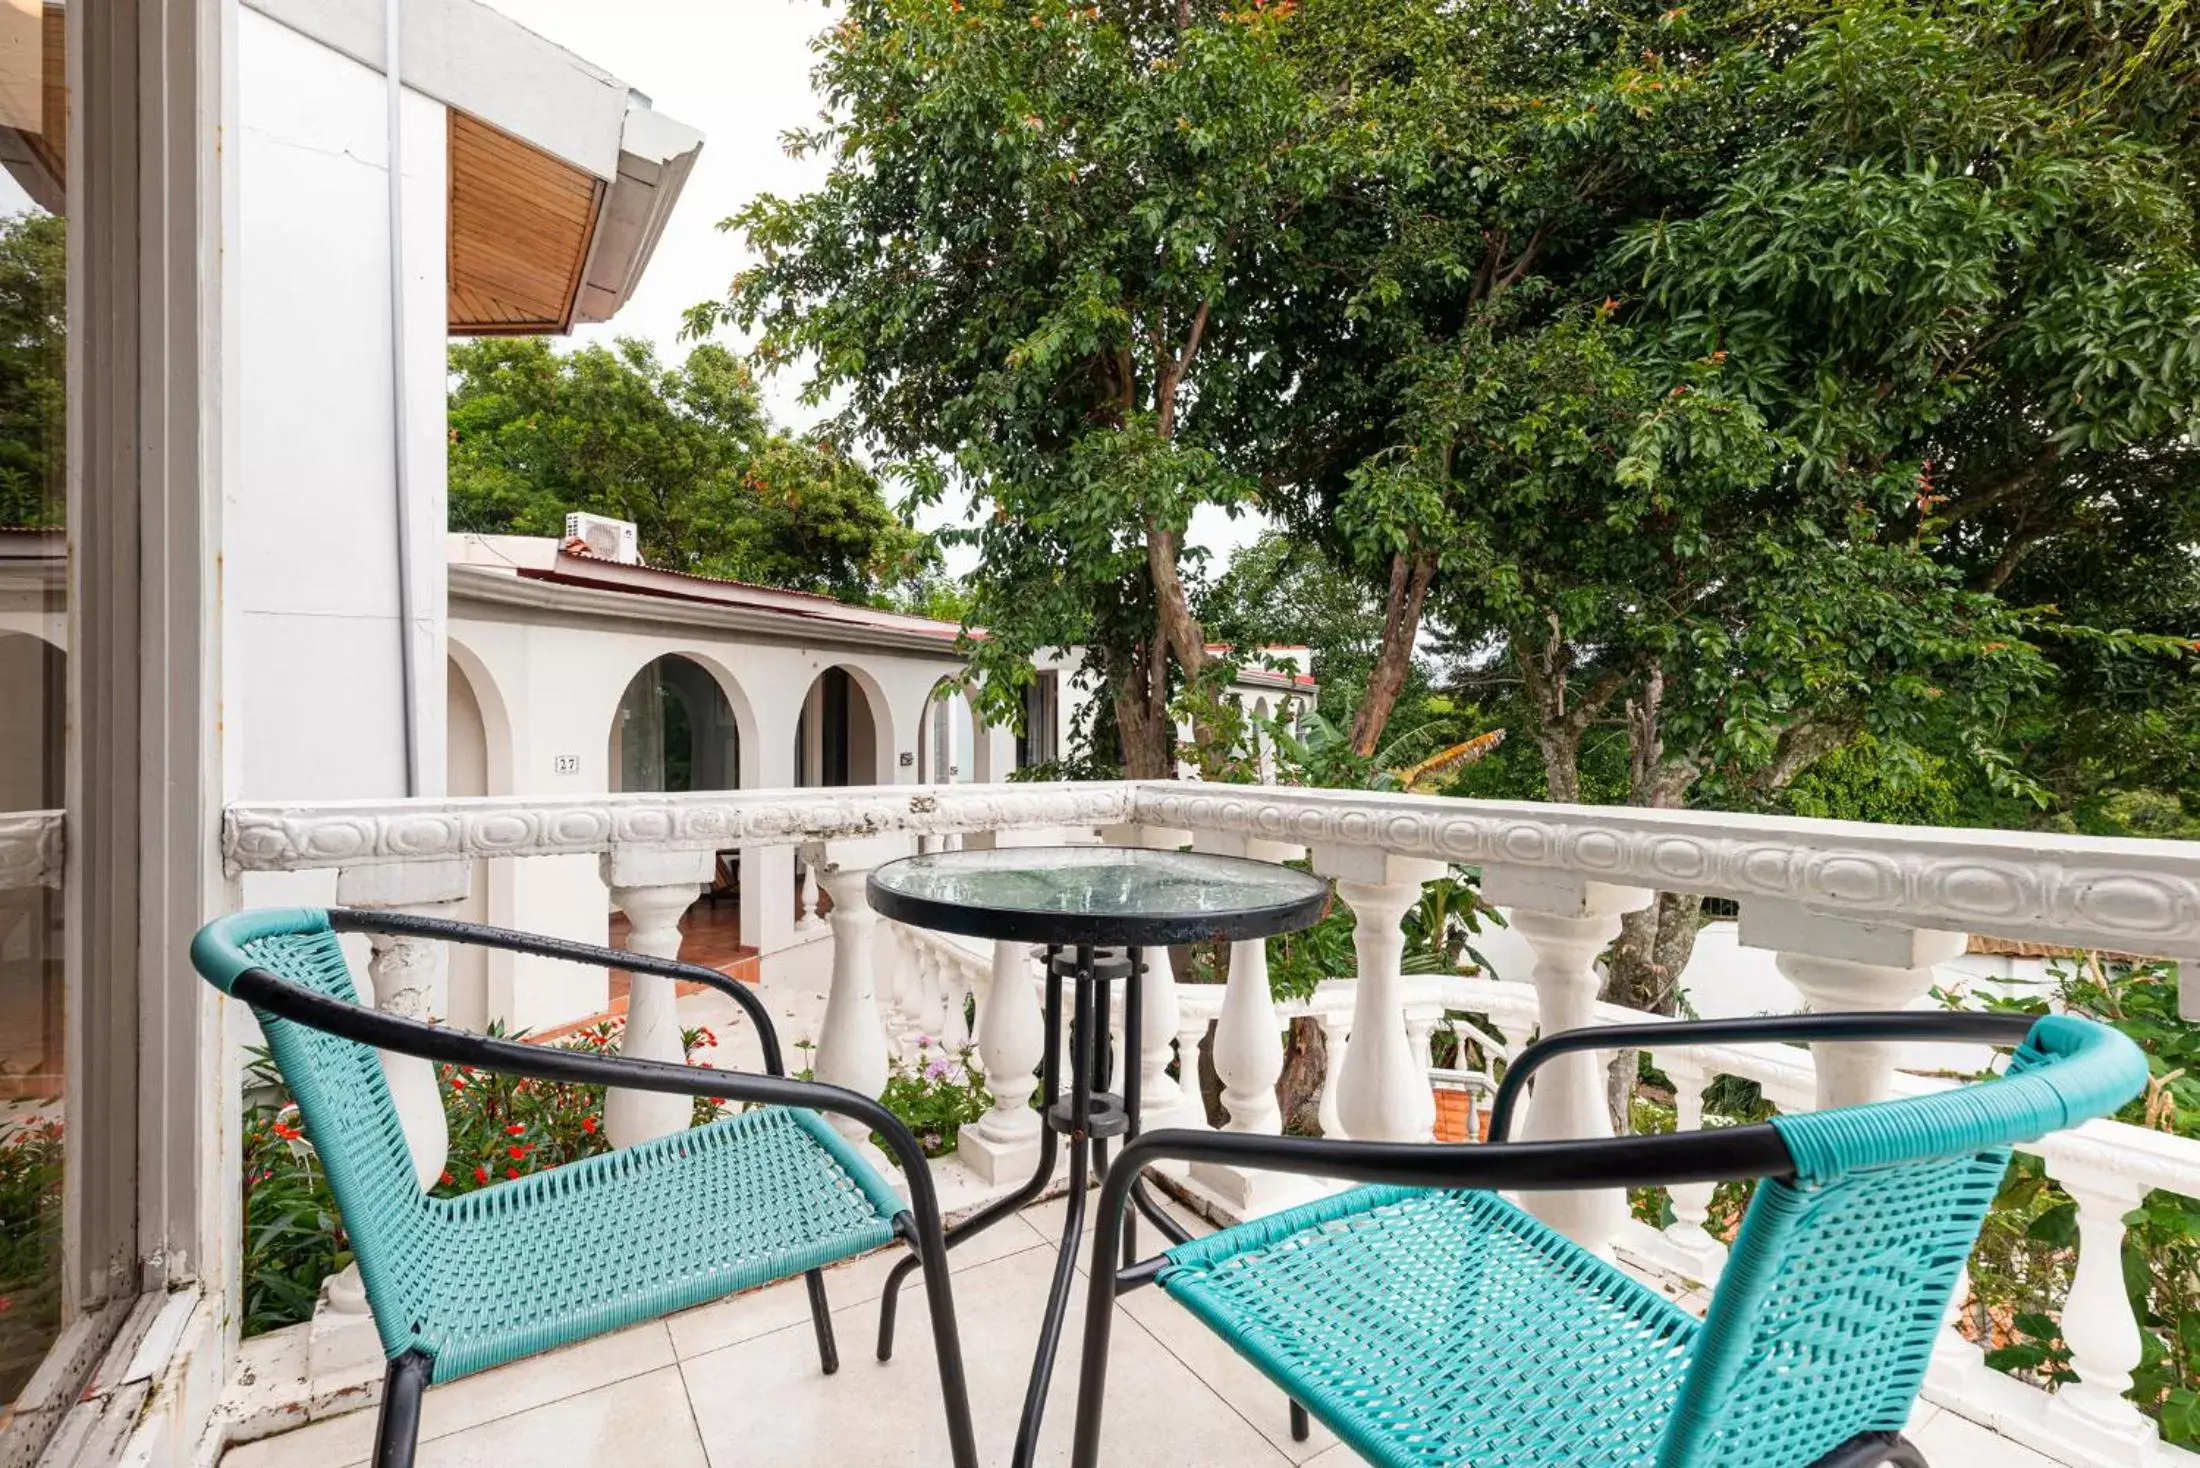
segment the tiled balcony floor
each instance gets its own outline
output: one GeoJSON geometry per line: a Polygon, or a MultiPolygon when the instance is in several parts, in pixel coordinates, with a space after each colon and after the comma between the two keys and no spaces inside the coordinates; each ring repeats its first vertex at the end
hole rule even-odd
{"type": "MultiPolygon", "coordinates": [[[[948,1460],[921,1288],[913,1280],[903,1302],[896,1359],[883,1365],[873,1356],[878,1296],[898,1249],[851,1262],[828,1272],[842,1366],[834,1378],[820,1374],[801,1282],[784,1283],[432,1390],[425,1399],[422,1468],[528,1465],[533,1468],[601,1468],[646,1462],[658,1468],[818,1468],[822,1465],[939,1465],[948,1460]]],[[[1308,1443],[1291,1442],[1284,1400],[1257,1373],[1156,1289],[1125,1296],[1113,1343],[1106,1462],[1142,1468],[1337,1468],[1359,1461],[1317,1423],[1308,1443]]],[[[981,1459],[989,1465],[1007,1464],[1065,1204],[1055,1199],[976,1237],[954,1253],[955,1292],[981,1459]]],[[[375,1417],[368,1409],[230,1450],[225,1468],[342,1468],[368,1461],[375,1417]]],[[[2048,1460],[1962,1419],[1921,1405],[1910,1433],[1937,1468],[2052,1468],[2048,1460]]],[[[1073,1298],[1042,1439],[1041,1463],[1067,1463],[1084,1306],[1081,1287],[1073,1298]]]]}

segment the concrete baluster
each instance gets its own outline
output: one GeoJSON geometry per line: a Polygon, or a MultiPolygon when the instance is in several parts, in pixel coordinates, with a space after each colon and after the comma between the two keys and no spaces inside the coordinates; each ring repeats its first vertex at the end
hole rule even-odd
{"type": "Polygon", "coordinates": [[[2050,1430],[2097,1461],[2137,1463],[2156,1437],[2154,1426],[2125,1395],[2132,1385],[2132,1372],[2142,1361],[2143,1339],[2127,1295],[2123,1268],[2124,1218],[2142,1202],[2147,1188],[2137,1179],[2118,1175],[2093,1162],[2056,1158],[2051,1163],[2052,1174],[2077,1205],[2078,1261],[2059,1321],[2062,1335],[2071,1352],[2070,1369],[2079,1379],[2060,1388],[2047,1405],[2050,1430]]]}
{"type": "MultiPolygon", "coordinates": [[[[1595,961],[1619,932],[1624,913],[1647,906],[1654,894],[1644,889],[1600,883],[1560,870],[1492,865],[1483,868],[1482,895],[1507,911],[1509,922],[1536,955],[1531,977],[1537,992],[1539,1029],[1544,1037],[1593,1024],[1601,979],[1595,961]]],[[[1539,1068],[1532,1083],[1532,1098],[1518,1135],[1525,1140],[1610,1137],[1613,1133],[1607,1094],[1608,1052],[1581,1052],[1560,1057],[1539,1068]]],[[[1535,1193],[1521,1200],[1528,1210],[1587,1249],[1607,1257],[1628,1213],[1625,1195],[1614,1189],[1535,1193]]]]}
{"type": "Polygon", "coordinates": [[[1141,1127],[1145,1129],[1200,1124],[1190,1116],[1185,1093],[1176,1078],[1168,1075],[1179,1019],[1180,1004],[1175,976],[1166,947],[1153,947],[1142,950],[1140,1074],[1141,1127]]]}
{"type": "MultiPolygon", "coordinates": [[[[325,1279],[306,1340],[306,1370],[315,1379],[369,1378],[381,1366],[381,1353],[357,1263],[325,1279]]],[[[469,894],[471,862],[432,862],[343,868],[337,875],[336,900],[342,906],[450,917],[469,894]]],[[[432,1022],[446,1005],[444,945],[429,939],[369,935],[368,982],[376,1009],[412,1019],[432,1022]]],[[[449,1131],[433,1064],[417,1057],[380,1053],[384,1078],[412,1158],[417,1182],[424,1190],[435,1186],[448,1161],[449,1131]]]]}
{"type": "Polygon", "coordinates": [[[1031,1103],[1044,1046],[1038,970],[1026,943],[996,942],[993,948],[991,975],[980,998],[977,1019],[977,1050],[992,1100],[989,1112],[959,1133],[958,1159],[989,1183],[998,1184],[1027,1178],[1038,1163],[1041,1119],[1031,1103]]]}
{"type": "Polygon", "coordinates": [[[818,878],[814,865],[806,861],[802,865],[797,902],[797,917],[794,932],[806,934],[818,931],[825,920],[819,915],[818,878]]]}
{"type": "Polygon", "coordinates": [[[950,1054],[958,1054],[972,1046],[973,1034],[970,998],[974,990],[967,977],[968,963],[934,952],[935,970],[945,998],[945,1010],[939,1033],[941,1043],[950,1054]]]}
{"type": "Polygon", "coordinates": [[[1269,1135],[1281,1134],[1283,1121],[1275,1092],[1285,1060],[1281,1021],[1272,998],[1265,939],[1232,943],[1229,972],[1213,1044],[1213,1062],[1222,1087],[1222,1103],[1228,1115],[1224,1130],[1269,1135]]]}
{"type": "MultiPolygon", "coordinates": [[[[1663,1231],[1663,1245],[1672,1251],[1669,1262],[1677,1262],[1687,1277],[1706,1284],[1713,1283],[1723,1269],[1727,1247],[1706,1230],[1716,1185],[1708,1183],[1674,1184],[1669,1189],[1674,1220],[1663,1231]]],[[[1705,1071],[1684,1053],[1660,1054],[1655,1059],[1675,1087],[1676,1132],[1697,1131],[1703,1126],[1703,1093],[1709,1079],[1705,1071]]]]}
{"type": "MultiPolygon", "coordinates": [[[[337,902],[344,906],[450,917],[469,894],[471,862],[435,862],[342,868],[337,879],[337,902]]],[[[425,1022],[438,1019],[446,1005],[444,944],[433,940],[371,934],[368,977],[377,1010],[425,1022]]],[[[435,1185],[445,1167],[449,1148],[448,1129],[433,1064],[419,1058],[385,1053],[380,1056],[383,1073],[413,1158],[416,1179],[424,1189],[435,1185]]]]}
{"type": "MultiPolygon", "coordinates": [[[[713,856],[710,852],[622,848],[604,855],[599,862],[613,904],[626,914],[631,926],[626,945],[631,951],[658,958],[677,959],[682,941],[678,922],[710,880],[713,856]]],[[[682,1064],[685,1054],[675,981],[650,975],[633,976],[620,1050],[624,1056],[682,1064]]],[[[607,1092],[604,1116],[605,1135],[615,1147],[631,1146],[684,1129],[689,1125],[694,1104],[688,1096],[614,1089],[607,1092]]]]}
{"type": "Polygon", "coordinates": [[[1317,847],[1314,854],[1314,870],[1338,880],[1337,893],[1354,911],[1358,974],[1350,1034],[1338,1068],[1337,1117],[1345,1136],[1359,1140],[1421,1141],[1432,1134],[1436,1111],[1424,1054],[1416,1062],[1406,1025],[1401,918],[1418,901],[1422,884],[1446,874],[1446,863],[1402,857],[1369,847],[1317,847]]]}
{"type": "MultiPolygon", "coordinates": [[[[1812,1013],[1900,1010],[1925,997],[1934,983],[1933,965],[1960,957],[1967,945],[1964,934],[1829,917],[1785,901],[1766,899],[1743,903],[1737,937],[1742,946],[1775,951],[1778,969],[1800,992],[1812,1013]]],[[[1888,1099],[1900,1046],[1875,1042],[1843,1042],[1814,1047],[1817,1107],[1824,1109],[1888,1099]]]]}
{"type": "MultiPolygon", "coordinates": [[[[889,1038],[877,995],[879,961],[878,916],[870,904],[866,886],[871,869],[907,849],[907,840],[894,844],[875,837],[806,848],[805,855],[833,904],[828,917],[834,948],[826,1007],[821,1022],[814,1067],[816,1078],[874,1098],[883,1092],[889,1072],[889,1038]]],[[[867,1139],[869,1128],[851,1118],[831,1117],[832,1124],[850,1139],[867,1139]]]]}

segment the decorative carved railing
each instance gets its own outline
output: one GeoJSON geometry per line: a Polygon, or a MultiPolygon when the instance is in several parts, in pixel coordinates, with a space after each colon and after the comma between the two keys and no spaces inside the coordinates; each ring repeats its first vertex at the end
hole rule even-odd
{"type": "Polygon", "coordinates": [[[0,891],[60,887],[63,871],[64,814],[56,810],[0,812],[0,891]]]}
{"type": "MultiPolygon", "coordinates": [[[[1166,962],[1151,963],[1144,1035],[1117,1039],[1142,1068],[1147,1123],[1204,1125],[1194,1057],[1207,1032],[1229,1128],[1276,1132],[1286,1020],[1311,1014],[1330,1042],[1320,1115],[1325,1131],[1370,1138],[1425,1138],[1436,1117],[1429,1077],[1430,1035],[1460,1013],[1484,1016],[1510,1050],[1539,1033],[1632,1017],[1599,1001],[1599,958],[1627,914],[1669,889],[1737,902],[1741,945],[1772,952],[1780,973],[1818,1010],[1896,1008],[1922,1000],[1969,933],[2186,959],[2200,955],[2200,844],[1862,825],[1713,813],[1475,802],[1401,795],[1163,781],[235,807],[226,815],[224,853],[232,873],[336,869],[340,901],[439,910],[463,899],[474,860],[594,853],[611,902],[629,913],[636,950],[676,952],[678,917],[708,879],[712,853],[734,847],[797,846],[829,898],[834,967],[814,1065],[820,1077],[877,1093],[894,1046],[915,1033],[973,1045],[996,1098],[992,1113],[963,1132],[962,1161],[1003,1182],[1033,1166],[1038,1129],[1027,1091],[1000,1078],[1030,1076],[1040,1059],[1039,972],[1020,945],[983,948],[895,928],[881,941],[863,889],[870,868],[919,844],[1012,843],[1068,828],[1088,838],[1308,860],[1353,908],[1358,979],[1323,984],[1307,1002],[1279,1005],[1271,996],[1263,944],[1236,945],[1225,985],[1177,987],[1166,962]],[[1519,961],[1505,981],[1403,975],[1401,917],[1453,863],[1478,867],[1482,897],[1504,911],[1519,961]]],[[[2077,1204],[2078,1264],[2061,1322],[2077,1381],[2050,1396],[1985,1368],[1978,1350],[1950,1329],[1927,1389],[1935,1400],[2072,1465],[2200,1461],[2158,1442],[2152,1422],[2124,1397],[2142,1346],[2121,1280],[2122,1217],[2155,1188],[2200,1195],[2200,1142],[2099,1121],[2042,1142],[2037,1154],[2077,1204]]],[[[1698,1047],[1655,1056],[1674,1083],[1681,1126],[1700,1120],[1704,1088],[1722,1074],[1756,1081],[1782,1107],[1856,1103],[1935,1083],[1899,1072],[1895,1046],[1845,1045],[1815,1063],[1804,1050],[1698,1047]]],[[[1724,1249],[1706,1230],[1710,1190],[1681,1188],[1666,1230],[1636,1224],[1616,1192],[1540,1195],[1529,1202],[1542,1217],[1589,1247],[1708,1283],[1724,1249]]],[[[1610,1134],[1604,1054],[1562,1057],[1540,1075],[1521,1132],[1529,1138],[1610,1134]]],[[[1262,1212],[1297,1196],[1275,1178],[1196,1168],[1182,1181],[1226,1216],[1262,1212]]],[[[662,986],[636,987],[626,1043],[634,1052],[676,1059],[680,1028],[662,986]]],[[[418,1011],[417,963],[401,939],[373,956],[378,1003],[418,1011]]],[[[682,1119],[628,1097],[608,1124],[621,1143],[671,1130],[682,1119]]],[[[407,1114],[418,1163],[440,1162],[441,1123],[430,1103],[407,1114]]]]}

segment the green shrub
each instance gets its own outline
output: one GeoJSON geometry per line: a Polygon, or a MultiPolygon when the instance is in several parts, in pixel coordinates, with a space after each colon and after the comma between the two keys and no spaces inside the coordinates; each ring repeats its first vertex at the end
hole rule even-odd
{"type": "Polygon", "coordinates": [[[12,1399],[30,1377],[59,1326],[62,1256],[64,1130],[58,1119],[13,1126],[0,1136],[0,1404],[12,1399]]]}

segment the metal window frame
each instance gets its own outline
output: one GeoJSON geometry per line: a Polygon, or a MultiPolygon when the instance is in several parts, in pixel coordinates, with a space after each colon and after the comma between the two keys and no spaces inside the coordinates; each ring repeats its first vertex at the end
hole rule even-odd
{"type": "Polygon", "coordinates": [[[70,1411],[102,1410],[105,1388],[142,1398],[172,1352],[139,1349],[178,1288],[229,1289],[218,1203],[225,1160],[233,1173],[234,1129],[220,1124],[218,1012],[189,973],[189,936],[225,899],[218,850],[223,765],[216,721],[220,682],[219,509],[234,420],[225,395],[232,166],[219,145],[233,115],[234,0],[112,0],[68,6],[67,301],[68,726],[65,742],[64,939],[67,1153],[64,1200],[64,1325],[27,1406],[22,1399],[0,1443],[0,1468],[34,1460],[70,1411]]]}

